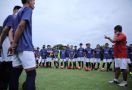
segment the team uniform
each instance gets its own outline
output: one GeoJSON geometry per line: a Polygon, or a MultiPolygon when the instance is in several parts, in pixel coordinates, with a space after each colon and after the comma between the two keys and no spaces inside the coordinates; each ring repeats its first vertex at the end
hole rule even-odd
{"type": "Polygon", "coordinates": [[[68,62],[70,58],[69,56],[70,50],[70,48],[68,46],[65,51],[66,55],[66,61],[64,63],[65,65],[63,66],[68,67],[68,62]]]}
{"type": "Polygon", "coordinates": [[[95,63],[97,63],[98,64],[97,69],[99,69],[101,58],[101,49],[99,48],[95,48],[94,53],[95,51],[95,63]]]}
{"type": "Polygon", "coordinates": [[[85,51],[86,57],[85,61],[86,65],[87,68],[91,68],[94,69],[94,59],[93,55],[94,51],[92,48],[86,48],[85,51]]]}
{"type": "Polygon", "coordinates": [[[39,50],[35,50],[35,58],[37,66],[38,68],[40,61],[41,63],[41,56],[40,58],[41,54],[39,50]]]}
{"type": "Polygon", "coordinates": [[[82,63],[82,67],[83,69],[84,61],[84,52],[85,52],[84,48],[79,48],[78,51],[78,59],[79,67],[81,67],[81,63],[82,63]]]}
{"type": "MultiPolygon", "coordinates": [[[[8,50],[10,46],[10,41],[8,35],[7,35],[2,45],[1,58],[0,57],[1,61],[0,60],[1,64],[1,71],[0,71],[2,75],[1,76],[0,78],[4,80],[0,81],[1,85],[0,89],[8,90],[7,89],[7,88],[9,84],[10,77],[12,68],[12,61],[11,56],[8,55],[8,50]],[[3,82],[3,86],[2,84],[3,82]]],[[[12,27],[13,19],[13,15],[9,15],[5,20],[3,24],[3,28],[6,27],[11,27],[12,29],[13,25],[12,27]]]]}
{"type": "Polygon", "coordinates": [[[74,49],[74,56],[73,63],[73,67],[74,69],[77,68],[76,62],[78,61],[78,50],[76,49],[74,49]]]}
{"type": "Polygon", "coordinates": [[[54,60],[53,58],[54,62],[54,65],[57,69],[59,66],[58,58],[59,50],[55,49],[53,53],[54,53],[54,60]]]}
{"type": "Polygon", "coordinates": [[[69,67],[67,68],[72,69],[73,68],[72,65],[74,59],[74,55],[75,55],[74,49],[70,48],[69,53],[69,67]]]}
{"type": "Polygon", "coordinates": [[[66,50],[60,50],[60,58],[61,68],[64,68],[62,67],[66,68],[67,67],[66,62],[67,62],[66,57],[66,50]],[[63,64],[64,62],[64,66],[63,64]]]}
{"type": "Polygon", "coordinates": [[[127,57],[129,69],[130,74],[132,74],[132,48],[130,47],[128,47],[128,59],[127,57]]]}
{"type": "Polygon", "coordinates": [[[107,65],[107,70],[108,72],[110,68],[110,64],[112,61],[112,59],[110,59],[110,48],[108,47],[106,48],[104,48],[103,51],[103,56],[104,54],[103,61],[102,70],[104,70],[105,66],[106,63],[107,65]]]}
{"type": "MultiPolygon", "coordinates": [[[[14,68],[13,69],[13,72],[11,84],[11,90],[18,90],[18,83],[19,77],[21,73],[22,72],[22,68],[15,68],[16,67],[22,66],[24,70],[25,69],[26,70],[31,68],[35,68],[36,67],[35,56],[34,56],[32,40],[32,9],[30,7],[26,7],[24,6],[17,14],[14,18],[15,18],[15,22],[14,24],[15,28],[13,30],[14,34],[16,31],[16,29],[19,24],[21,20],[23,20],[27,22],[23,32],[18,42],[17,43],[16,51],[14,55],[12,57],[13,62],[12,64],[14,68]]],[[[27,73],[27,77],[25,83],[25,87],[23,87],[30,90],[32,90],[30,89],[35,90],[35,84],[36,70],[34,69],[34,70],[27,72],[25,73],[27,73]]]]}
{"type": "Polygon", "coordinates": [[[53,52],[52,48],[47,48],[47,56],[46,63],[46,67],[50,67],[51,69],[52,57],[53,59],[52,55],[53,57],[53,52]]]}
{"type": "Polygon", "coordinates": [[[41,55],[41,64],[43,65],[40,65],[44,67],[46,62],[47,56],[47,50],[45,49],[41,49],[40,53],[41,55]]]}

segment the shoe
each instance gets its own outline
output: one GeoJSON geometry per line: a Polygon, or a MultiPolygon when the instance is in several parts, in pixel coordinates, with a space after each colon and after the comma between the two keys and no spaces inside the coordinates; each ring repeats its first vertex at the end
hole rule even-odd
{"type": "Polygon", "coordinates": [[[123,87],[128,85],[127,81],[123,81],[119,84],[118,85],[122,87],[123,87]]]}
{"type": "Polygon", "coordinates": [[[113,80],[108,82],[111,83],[120,84],[118,83],[120,82],[116,79],[113,80]]]}

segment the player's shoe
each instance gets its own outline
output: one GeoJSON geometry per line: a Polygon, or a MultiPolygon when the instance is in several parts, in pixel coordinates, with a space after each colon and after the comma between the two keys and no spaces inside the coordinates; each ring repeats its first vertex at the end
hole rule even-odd
{"type": "Polygon", "coordinates": [[[122,87],[123,87],[128,85],[127,81],[123,81],[119,84],[118,85],[122,87]]]}
{"type": "Polygon", "coordinates": [[[116,79],[113,80],[108,82],[111,83],[120,84],[118,83],[120,82],[116,79]]]}
{"type": "Polygon", "coordinates": [[[62,66],[59,67],[62,69],[64,69],[64,67],[62,66]]]}

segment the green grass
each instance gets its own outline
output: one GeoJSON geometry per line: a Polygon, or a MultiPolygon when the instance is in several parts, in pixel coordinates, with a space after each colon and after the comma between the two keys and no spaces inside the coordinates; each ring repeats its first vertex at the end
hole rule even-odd
{"type": "MultiPolygon", "coordinates": [[[[106,72],[94,71],[86,72],[83,70],[72,70],[56,69],[52,68],[50,69],[41,68],[37,69],[36,85],[37,89],[38,90],[132,90],[132,76],[128,76],[128,81],[129,85],[126,87],[120,87],[114,84],[109,84],[108,81],[113,79],[114,73],[112,72],[106,72]]],[[[24,81],[26,76],[25,73],[23,73],[20,78],[20,85],[22,85],[23,81],[24,81]]]]}

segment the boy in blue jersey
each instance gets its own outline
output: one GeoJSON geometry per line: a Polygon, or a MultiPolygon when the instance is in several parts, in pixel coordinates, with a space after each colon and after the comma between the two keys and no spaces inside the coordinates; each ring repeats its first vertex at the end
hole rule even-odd
{"type": "Polygon", "coordinates": [[[100,45],[98,43],[94,51],[95,53],[95,61],[97,65],[96,71],[98,68],[99,70],[101,58],[101,52],[100,45]]]}
{"type": "Polygon", "coordinates": [[[87,42],[85,51],[86,61],[85,59],[86,65],[85,70],[88,71],[89,71],[95,68],[94,67],[93,61],[94,63],[93,59],[94,61],[93,56],[93,54],[94,52],[92,48],[90,48],[90,43],[88,43],[87,42]]]}
{"type": "Polygon", "coordinates": [[[103,64],[101,70],[104,71],[105,71],[105,64],[107,64],[107,70],[108,72],[110,68],[109,67],[110,63],[109,65],[110,59],[110,50],[108,42],[107,44],[106,42],[105,47],[103,50],[104,59],[103,60],[103,64]]]}
{"type": "Polygon", "coordinates": [[[18,11],[21,7],[19,6],[15,6],[13,9],[13,14],[8,16],[5,20],[3,24],[3,28],[2,33],[0,37],[0,52],[2,56],[1,59],[2,59],[0,66],[1,64],[0,68],[1,66],[0,74],[1,72],[0,81],[0,90],[7,90],[10,80],[12,68],[12,60],[10,56],[8,56],[8,49],[10,46],[11,41],[12,43],[12,37],[11,39],[10,34],[13,28],[14,28],[13,26],[13,22],[14,24],[13,18],[18,11]]]}
{"type": "Polygon", "coordinates": [[[67,45],[65,51],[66,49],[66,61],[64,63],[65,68],[68,68],[68,62],[70,58],[69,55],[70,51],[70,47],[71,46],[67,45]]]}
{"type": "Polygon", "coordinates": [[[75,54],[73,47],[73,45],[70,46],[69,57],[69,65],[68,69],[73,69],[72,65],[75,54]]]}
{"type": "Polygon", "coordinates": [[[77,46],[74,46],[74,54],[73,65],[73,69],[76,69],[77,68],[76,61],[77,63],[78,53],[77,46]]]}
{"type": "Polygon", "coordinates": [[[35,56],[36,64],[37,66],[35,67],[39,67],[39,62],[41,58],[40,57],[41,55],[39,47],[37,47],[37,49],[35,51],[35,56]]]}
{"type": "Polygon", "coordinates": [[[66,59],[66,47],[63,47],[61,51],[60,49],[60,60],[61,66],[60,67],[61,69],[66,68],[67,68],[66,63],[65,65],[66,59]]]}
{"type": "Polygon", "coordinates": [[[45,47],[45,46],[44,44],[40,52],[41,56],[41,66],[44,67],[45,67],[46,60],[47,56],[47,51],[45,47]]]}
{"type": "Polygon", "coordinates": [[[83,44],[81,42],[80,44],[80,48],[78,48],[78,60],[79,68],[81,68],[81,65],[83,69],[84,61],[84,51],[85,51],[83,47],[82,48],[83,44]]]}
{"type": "Polygon", "coordinates": [[[24,84],[23,87],[24,90],[36,90],[35,82],[36,74],[36,66],[35,57],[33,52],[32,35],[32,12],[34,8],[35,0],[22,0],[23,7],[22,8],[17,14],[15,20],[16,18],[16,23],[15,21],[16,27],[13,32],[14,32],[14,33],[13,37],[14,36],[13,40],[11,44],[11,47],[9,49],[9,55],[13,55],[13,74],[11,80],[11,85],[10,90],[18,90],[18,86],[19,86],[18,84],[21,71],[20,72],[21,68],[25,68],[24,69],[26,73],[26,79],[24,84]]]}
{"type": "Polygon", "coordinates": [[[46,67],[47,67],[51,68],[52,64],[52,61],[53,51],[51,47],[51,45],[47,45],[47,54],[46,67]]]}
{"type": "Polygon", "coordinates": [[[53,50],[54,60],[54,65],[57,69],[59,67],[58,56],[59,51],[57,47],[53,50]]]}

